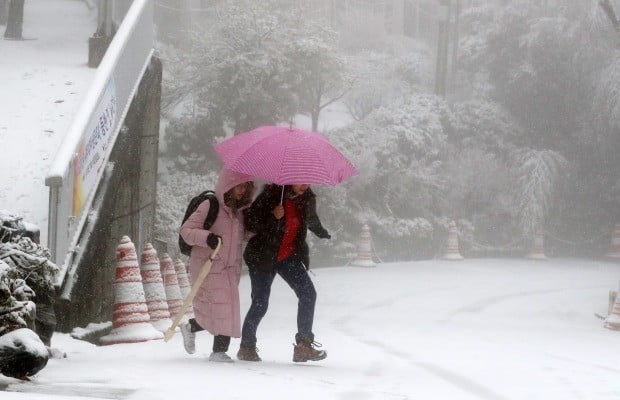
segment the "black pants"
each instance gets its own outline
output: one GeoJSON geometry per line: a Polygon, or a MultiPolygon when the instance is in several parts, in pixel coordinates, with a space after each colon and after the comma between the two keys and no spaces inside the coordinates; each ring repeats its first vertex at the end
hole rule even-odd
{"type": "MultiPolygon", "coordinates": [[[[231,337],[223,335],[215,335],[213,345],[212,352],[227,352],[229,348],[231,337]]],[[[197,322],[193,317],[189,322],[192,332],[196,332],[204,330],[197,322]]]]}
{"type": "Polygon", "coordinates": [[[293,290],[298,298],[296,342],[303,340],[314,341],[314,335],[312,331],[315,306],[317,295],[313,284],[301,260],[295,256],[275,263],[273,272],[267,272],[254,268],[248,268],[251,282],[251,297],[252,303],[243,323],[241,345],[243,347],[255,347],[257,342],[256,334],[258,326],[267,311],[272,284],[276,274],[280,275],[293,290]]]}

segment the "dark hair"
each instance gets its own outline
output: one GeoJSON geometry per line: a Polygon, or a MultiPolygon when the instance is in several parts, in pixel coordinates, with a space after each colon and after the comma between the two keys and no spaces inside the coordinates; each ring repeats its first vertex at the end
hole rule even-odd
{"type": "Polygon", "coordinates": [[[231,208],[234,214],[239,209],[251,203],[253,194],[254,184],[252,181],[245,182],[246,187],[246,191],[241,199],[237,200],[233,197],[233,192],[235,185],[225,193],[223,197],[225,205],[231,208]]]}

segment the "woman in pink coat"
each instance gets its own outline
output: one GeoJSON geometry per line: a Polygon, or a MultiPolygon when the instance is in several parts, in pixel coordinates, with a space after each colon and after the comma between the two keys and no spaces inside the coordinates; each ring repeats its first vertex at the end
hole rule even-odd
{"type": "Polygon", "coordinates": [[[209,361],[233,361],[226,353],[229,346],[231,337],[240,338],[240,308],[238,286],[240,279],[242,260],[242,242],[245,234],[242,210],[250,205],[253,193],[253,183],[250,176],[223,169],[220,174],[215,190],[219,206],[217,217],[209,230],[205,230],[203,226],[211,203],[207,200],[203,202],[181,227],[180,233],[186,243],[192,246],[189,264],[191,285],[221,239],[222,244],[209,273],[201,285],[193,301],[194,318],[179,327],[183,336],[185,350],[190,354],[195,353],[195,332],[205,329],[214,335],[213,351],[209,357],[209,361]]]}

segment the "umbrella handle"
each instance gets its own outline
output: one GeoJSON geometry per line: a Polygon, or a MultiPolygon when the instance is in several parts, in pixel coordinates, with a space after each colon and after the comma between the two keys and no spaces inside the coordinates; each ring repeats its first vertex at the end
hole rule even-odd
{"type": "Polygon", "coordinates": [[[282,189],[281,196],[280,205],[284,204],[283,203],[284,190],[284,186],[283,184],[282,189]]]}

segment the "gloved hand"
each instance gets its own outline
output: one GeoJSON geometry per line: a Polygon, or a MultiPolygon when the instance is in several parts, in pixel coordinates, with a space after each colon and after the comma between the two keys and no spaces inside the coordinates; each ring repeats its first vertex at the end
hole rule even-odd
{"type": "Polygon", "coordinates": [[[331,239],[331,234],[330,236],[329,232],[325,231],[324,232],[320,237],[322,239],[331,239]]]}
{"type": "Polygon", "coordinates": [[[222,240],[221,236],[211,233],[208,236],[206,241],[208,246],[212,249],[215,249],[219,243],[217,242],[222,240]]]}
{"type": "Polygon", "coordinates": [[[279,220],[280,219],[284,216],[285,213],[284,208],[282,205],[277,205],[273,210],[272,212],[275,218],[279,220]]]}

